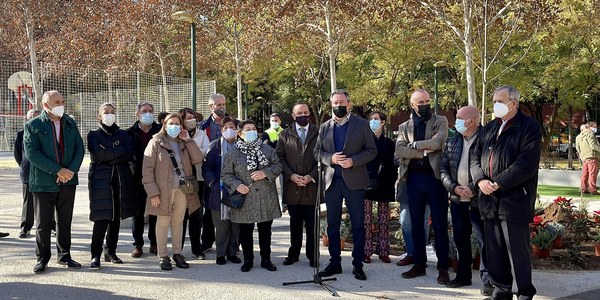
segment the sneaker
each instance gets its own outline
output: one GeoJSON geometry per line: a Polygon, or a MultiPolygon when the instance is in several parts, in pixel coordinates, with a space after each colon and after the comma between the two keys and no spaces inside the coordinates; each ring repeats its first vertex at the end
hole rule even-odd
{"type": "Polygon", "coordinates": [[[200,260],[204,260],[206,258],[204,253],[200,252],[201,253],[193,253],[193,254],[196,258],[196,259],[200,260]]]}

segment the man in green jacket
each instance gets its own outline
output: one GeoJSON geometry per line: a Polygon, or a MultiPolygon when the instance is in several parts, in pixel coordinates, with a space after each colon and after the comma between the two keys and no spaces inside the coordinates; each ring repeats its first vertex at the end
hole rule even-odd
{"type": "Polygon", "coordinates": [[[70,268],[80,268],[81,264],[73,260],[70,255],[71,237],[71,229],[76,187],[78,183],[77,173],[81,165],[84,154],[83,142],[76,124],[72,118],[64,114],[65,99],[58,91],[47,91],[42,98],[43,112],[37,117],[32,119],[25,124],[24,135],[24,148],[30,163],[29,189],[33,195],[37,231],[36,236],[36,247],[37,263],[34,267],[34,273],[39,274],[44,272],[51,256],[51,240],[50,235],[52,216],[56,209],[57,233],[58,264],[66,265],[70,268]]]}
{"type": "Polygon", "coordinates": [[[596,122],[589,122],[586,124],[581,126],[581,133],[576,138],[576,149],[582,162],[582,172],[580,186],[580,191],[587,194],[588,193],[597,195],[600,194],[597,190],[596,181],[597,183],[598,167],[598,160],[600,157],[600,145],[595,134],[596,134],[597,126],[596,122]]]}

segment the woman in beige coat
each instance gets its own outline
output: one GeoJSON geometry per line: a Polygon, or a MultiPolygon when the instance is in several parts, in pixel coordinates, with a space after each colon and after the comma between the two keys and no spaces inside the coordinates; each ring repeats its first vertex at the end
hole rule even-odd
{"type": "Polygon", "coordinates": [[[274,219],[281,217],[281,213],[276,185],[276,181],[283,168],[274,149],[263,143],[258,137],[255,124],[250,120],[244,120],[238,124],[238,134],[241,139],[237,141],[236,148],[229,150],[225,155],[221,174],[221,178],[230,193],[236,191],[246,195],[246,199],[242,207],[231,211],[231,221],[239,224],[239,240],[243,250],[244,262],[241,268],[241,272],[248,272],[253,266],[253,233],[255,224],[257,224],[261,259],[261,267],[271,271],[276,271],[276,267],[270,260],[271,248],[271,227],[274,219]]]}
{"type": "Polygon", "coordinates": [[[173,260],[178,268],[188,268],[189,266],[181,254],[182,244],[183,220],[187,208],[191,214],[201,207],[197,193],[184,194],[180,188],[181,177],[193,176],[193,166],[203,161],[203,154],[193,139],[190,138],[187,130],[183,129],[180,117],[175,114],[169,114],[165,119],[161,131],[153,137],[144,152],[143,171],[143,184],[148,196],[146,208],[148,214],[157,216],[156,232],[158,252],[161,270],[172,270],[171,260],[168,255],[167,241],[169,226],[171,227],[173,260]],[[169,153],[173,153],[175,159],[180,172],[178,175],[169,153]]]}

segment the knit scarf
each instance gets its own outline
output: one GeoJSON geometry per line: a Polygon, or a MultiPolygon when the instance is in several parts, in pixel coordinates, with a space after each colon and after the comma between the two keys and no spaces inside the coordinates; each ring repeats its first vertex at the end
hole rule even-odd
{"type": "Polygon", "coordinates": [[[241,139],[239,139],[236,144],[237,148],[244,154],[246,155],[247,161],[247,170],[251,171],[258,169],[258,163],[263,166],[267,166],[269,162],[263,153],[260,148],[262,144],[262,140],[258,139],[253,142],[249,143],[246,142],[241,139]]]}

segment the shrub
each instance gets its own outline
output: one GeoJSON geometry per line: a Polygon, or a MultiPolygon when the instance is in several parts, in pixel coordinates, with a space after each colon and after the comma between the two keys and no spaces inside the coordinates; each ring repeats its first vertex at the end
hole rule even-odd
{"type": "Polygon", "coordinates": [[[541,228],[535,233],[534,234],[531,240],[531,244],[536,246],[541,249],[550,249],[552,245],[552,243],[556,237],[546,229],[545,228],[541,228]]]}

